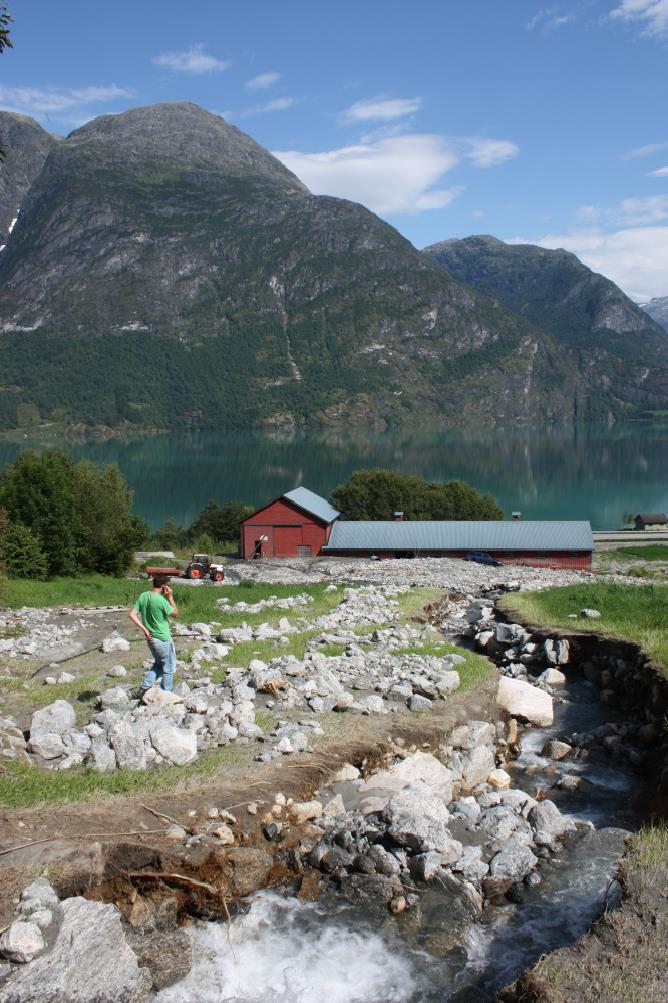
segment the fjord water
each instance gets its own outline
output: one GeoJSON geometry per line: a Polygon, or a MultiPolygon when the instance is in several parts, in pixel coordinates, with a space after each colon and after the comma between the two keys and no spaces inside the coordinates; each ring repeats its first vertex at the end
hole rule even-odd
{"type": "MultiPolygon", "coordinates": [[[[101,464],[116,462],[135,493],[134,510],[154,527],[173,517],[180,524],[192,523],[208,499],[244,501],[258,506],[301,483],[325,496],[358,468],[384,467],[440,481],[458,477],[495,496],[508,518],[513,510],[521,510],[524,519],[589,519],[594,529],[619,528],[623,512],[659,512],[668,510],[668,425],[633,422],[608,427],[519,429],[492,427],[472,430],[432,426],[386,430],[334,429],[290,433],[236,432],[166,434],[127,440],[116,438],[61,445],[76,458],[87,458],[101,464]]],[[[30,445],[27,439],[24,445],[0,442],[0,467],[30,445]]]]}

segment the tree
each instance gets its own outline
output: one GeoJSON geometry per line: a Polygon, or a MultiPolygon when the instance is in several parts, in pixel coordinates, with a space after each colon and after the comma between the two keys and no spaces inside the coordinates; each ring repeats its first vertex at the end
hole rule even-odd
{"type": "Polygon", "coordinates": [[[120,575],[126,572],[131,562],[134,550],[143,545],[148,535],[148,528],[142,519],[129,515],[133,496],[116,465],[110,465],[101,470],[89,461],[82,461],[74,469],[74,486],[76,514],[76,549],[78,566],[83,570],[94,570],[104,574],[120,575]]]}
{"type": "Polygon", "coordinates": [[[148,528],[142,520],[130,514],[132,495],[117,467],[109,466],[102,470],[86,460],[77,464],[63,452],[51,451],[40,455],[31,452],[21,453],[13,465],[8,465],[0,476],[0,504],[6,511],[9,524],[22,526],[33,535],[45,557],[48,576],[69,575],[84,571],[120,575],[128,569],[134,549],[143,545],[148,535],[148,528]]]}
{"type": "Polygon", "coordinates": [[[0,54],[7,48],[13,48],[13,44],[9,34],[10,30],[10,26],[13,20],[11,15],[8,10],[6,3],[0,3],[0,54]]]}
{"type": "Polygon", "coordinates": [[[76,540],[77,510],[74,491],[75,465],[72,459],[62,452],[52,451],[39,455],[33,452],[20,453],[13,465],[8,465],[0,476],[0,505],[5,509],[10,522],[19,523],[28,528],[38,540],[46,558],[49,575],[70,575],[77,570],[76,540]]]}
{"type": "Polygon", "coordinates": [[[32,579],[44,579],[47,574],[47,561],[38,539],[31,530],[19,523],[9,523],[5,525],[0,542],[0,570],[12,577],[32,579]]]}
{"type": "Polygon", "coordinates": [[[200,513],[198,519],[191,526],[189,531],[192,539],[205,535],[218,542],[236,542],[239,538],[239,524],[241,520],[254,512],[253,506],[240,502],[234,501],[227,502],[221,505],[211,499],[200,513]]]}
{"type": "Polygon", "coordinates": [[[344,518],[352,520],[391,520],[397,511],[401,511],[408,520],[496,520],[503,518],[503,513],[490,494],[481,494],[465,482],[451,481],[444,483],[428,482],[421,477],[380,469],[355,471],[347,483],[336,488],[332,494],[332,503],[342,514],[344,518]]]}

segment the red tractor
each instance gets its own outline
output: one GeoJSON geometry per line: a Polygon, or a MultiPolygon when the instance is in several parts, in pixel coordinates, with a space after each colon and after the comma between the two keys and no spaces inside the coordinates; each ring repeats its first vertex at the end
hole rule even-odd
{"type": "Polygon", "coordinates": [[[219,582],[224,580],[224,566],[220,563],[214,563],[209,555],[203,554],[194,554],[186,568],[185,575],[188,579],[200,580],[208,577],[212,581],[219,582]]]}

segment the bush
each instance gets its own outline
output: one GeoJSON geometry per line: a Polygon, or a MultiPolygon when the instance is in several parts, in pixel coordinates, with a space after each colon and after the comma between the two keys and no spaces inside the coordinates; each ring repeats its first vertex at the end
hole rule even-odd
{"type": "Polygon", "coordinates": [[[403,474],[383,469],[355,471],[347,483],[336,488],[332,494],[332,503],[341,513],[344,518],[351,520],[391,520],[396,511],[402,511],[407,520],[498,520],[503,518],[503,513],[490,494],[481,494],[463,481],[450,481],[446,483],[428,482],[421,477],[403,474]]]}
{"type": "Polygon", "coordinates": [[[7,575],[19,578],[35,579],[39,580],[46,578],[48,566],[46,557],[35,534],[29,529],[21,524],[11,522],[6,525],[0,541],[0,566],[7,575]]]}

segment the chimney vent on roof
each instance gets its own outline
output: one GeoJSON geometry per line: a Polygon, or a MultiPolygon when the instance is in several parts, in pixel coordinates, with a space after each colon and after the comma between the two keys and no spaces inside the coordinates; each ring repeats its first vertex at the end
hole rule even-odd
{"type": "Polygon", "coordinates": [[[521,521],[521,512],[519,511],[516,511],[512,512],[512,521],[521,521]]]}
{"type": "Polygon", "coordinates": [[[402,511],[398,511],[394,512],[394,521],[399,522],[403,522],[404,520],[404,512],[402,511]]]}

